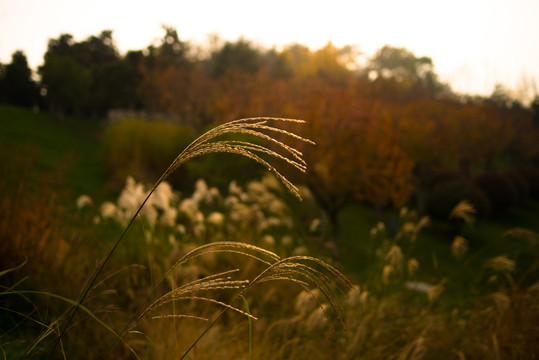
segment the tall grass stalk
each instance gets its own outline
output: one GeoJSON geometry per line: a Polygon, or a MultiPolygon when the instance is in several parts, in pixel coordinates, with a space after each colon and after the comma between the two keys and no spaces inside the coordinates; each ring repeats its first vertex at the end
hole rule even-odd
{"type": "MultiPolygon", "coordinates": [[[[249,352],[248,353],[248,359],[251,360],[252,358],[252,320],[249,316],[248,321],[248,328],[249,332],[248,345],[249,352]]],[[[250,311],[247,299],[243,296],[242,297],[246,311],[250,316],[250,311]]]]}
{"type": "MultiPolygon", "coordinates": [[[[300,151],[274,138],[274,134],[284,135],[294,139],[313,144],[313,142],[298,135],[276,127],[271,124],[276,123],[305,123],[301,120],[280,118],[259,117],[236,120],[220,125],[203,134],[184,149],[174,160],[157,181],[126,226],[105,257],[96,269],[85,286],[63,326],[55,343],[49,354],[48,359],[52,357],[64,334],[105,266],[125,236],[135,220],[157,187],[177,169],[189,160],[205,154],[220,152],[238,154],[252,159],[263,165],[277,177],[287,188],[292,194],[301,199],[298,189],[272,165],[261,156],[263,155],[282,160],[302,172],[306,171],[307,165],[303,159],[300,151]],[[222,139],[225,135],[246,134],[269,142],[278,147],[278,152],[267,147],[246,141],[222,139]]],[[[297,275],[307,276],[310,280],[315,280],[316,272],[311,273],[306,268],[296,265],[279,274],[275,273],[269,278],[274,279],[288,279],[305,286],[306,282],[293,278],[297,275]]],[[[120,339],[128,328],[132,320],[130,321],[116,339],[120,339]]],[[[152,287],[148,298],[167,275],[168,271],[164,278],[152,287]]],[[[284,263],[276,262],[266,270],[271,269],[275,270],[275,264],[281,264],[284,271],[285,269],[284,263]]],[[[317,285],[326,285],[324,280],[321,284],[318,279],[313,282],[317,285]]],[[[263,278],[256,278],[254,282],[260,280],[263,278]]]]}

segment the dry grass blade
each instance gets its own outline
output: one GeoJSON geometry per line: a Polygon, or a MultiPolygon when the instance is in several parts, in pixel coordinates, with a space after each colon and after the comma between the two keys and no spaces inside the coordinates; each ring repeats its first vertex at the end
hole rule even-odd
{"type": "MultiPolygon", "coordinates": [[[[241,155],[250,158],[263,165],[270,171],[287,187],[290,192],[300,199],[299,189],[294,185],[276,169],[266,161],[264,159],[250,151],[245,145],[232,145],[228,144],[224,141],[220,141],[204,145],[203,145],[198,149],[189,154],[192,157],[196,157],[211,153],[215,153],[219,152],[226,153],[231,153],[241,155]]],[[[271,151],[267,149],[265,152],[271,155],[271,151]]]]}
{"type": "Polygon", "coordinates": [[[138,269],[145,269],[145,267],[141,265],[136,264],[132,264],[127,266],[126,266],[114,272],[113,272],[94,285],[92,289],[94,290],[100,286],[104,284],[110,279],[125,271],[133,270],[138,269]]]}
{"type": "MultiPolygon", "coordinates": [[[[234,147],[239,149],[242,148],[249,151],[254,151],[267,154],[273,156],[282,160],[292,165],[304,173],[307,169],[306,163],[300,158],[299,162],[282,155],[278,153],[263,146],[243,141],[220,141],[211,144],[220,144],[226,147],[234,147]]],[[[291,153],[295,159],[298,154],[291,153]]]]}
{"type": "Polygon", "coordinates": [[[266,264],[270,264],[281,259],[277,254],[256,246],[239,242],[214,242],[196,248],[182,257],[169,269],[165,275],[166,276],[177,267],[192,259],[208,253],[227,252],[241,254],[255,259],[266,264]]]}
{"type": "Polygon", "coordinates": [[[239,270],[232,270],[221,273],[208,276],[202,279],[199,279],[183,285],[167,293],[158,299],[147,308],[139,317],[140,320],[143,317],[149,312],[167,303],[181,299],[186,299],[185,295],[194,293],[200,291],[231,289],[238,289],[243,288],[250,282],[247,280],[233,280],[228,275],[238,271],[239,270]]]}
{"type": "Polygon", "coordinates": [[[15,267],[0,271],[0,276],[3,276],[13,271],[15,271],[20,269],[23,267],[24,267],[28,260],[28,257],[26,257],[24,261],[19,265],[15,267]]]}
{"type": "Polygon", "coordinates": [[[205,321],[209,321],[209,319],[197,316],[191,315],[185,315],[179,314],[175,315],[171,314],[169,315],[161,315],[153,316],[149,319],[155,320],[156,319],[185,319],[183,318],[192,319],[205,321]]]}
{"type": "Polygon", "coordinates": [[[184,297],[180,297],[173,299],[176,300],[195,300],[204,301],[216,304],[228,309],[232,310],[250,318],[254,320],[258,320],[257,318],[251,315],[244,311],[233,306],[220,301],[216,300],[212,298],[195,296],[188,296],[184,297]]]}
{"type": "Polygon", "coordinates": [[[288,152],[295,158],[300,162],[305,164],[305,162],[302,157],[303,154],[298,150],[274,138],[263,133],[258,132],[250,129],[245,129],[240,132],[241,133],[256,136],[263,139],[275,144],[279,146],[288,152]]]}

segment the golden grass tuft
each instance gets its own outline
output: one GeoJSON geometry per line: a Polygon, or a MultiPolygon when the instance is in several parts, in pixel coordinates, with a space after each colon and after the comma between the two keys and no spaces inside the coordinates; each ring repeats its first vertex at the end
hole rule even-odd
{"type": "Polygon", "coordinates": [[[494,257],[487,260],[483,265],[484,269],[489,269],[495,272],[502,273],[514,273],[516,269],[516,265],[515,261],[510,259],[504,255],[494,257]]]}
{"type": "Polygon", "coordinates": [[[400,272],[402,268],[404,256],[401,249],[398,245],[393,245],[390,249],[387,255],[387,259],[388,259],[390,264],[394,269],[398,269],[400,272]]]}
{"type": "Polygon", "coordinates": [[[382,274],[382,282],[385,284],[389,284],[390,280],[390,278],[394,272],[394,268],[390,265],[386,265],[383,267],[382,274]]]}
{"type": "Polygon", "coordinates": [[[327,317],[331,320],[335,319],[344,328],[343,312],[342,307],[339,301],[339,295],[345,295],[353,286],[351,282],[340,272],[335,268],[328,264],[316,258],[307,256],[292,256],[276,262],[267,268],[251,281],[248,287],[268,281],[283,280],[289,281],[298,285],[310,294],[316,298],[327,317]],[[329,308],[322,305],[322,300],[326,300],[329,304],[329,308]],[[319,290],[319,293],[311,291],[313,288],[319,290]],[[321,300],[316,297],[320,293],[321,300]],[[331,309],[331,315],[329,309],[331,309]]]}
{"type": "Polygon", "coordinates": [[[465,199],[460,201],[452,210],[449,216],[449,219],[459,219],[463,220],[466,224],[471,225],[474,223],[476,214],[477,211],[472,203],[465,199]]]}
{"type": "Polygon", "coordinates": [[[419,269],[420,265],[418,261],[414,258],[412,258],[407,261],[407,273],[409,277],[414,277],[417,273],[419,269]]]}
{"type": "Polygon", "coordinates": [[[502,238],[508,238],[521,239],[525,241],[530,245],[536,245],[538,241],[538,234],[535,232],[529,229],[518,227],[516,227],[508,230],[502,234],[502,238]]]}
{"type": "Polygon", "coordinates": [[[309,291],[304,290],[300,292],[296,298],[295,304],[294,309],[295,307],[296,312],[303,314],[307,313],[313,310],[317,305],[316,299],[319,295],[319,292],[316,288],[315,290],[309,291]]]}
{"type": "MultiPolygon", "coordinates": [[[[311,312],[310,321],[312,329],[317,328],[329,321],[333,326],[345,326],[343,311],[340,301],[353,287],[349,280],[335,268],[316,258],[305,256],[294,256],[282,259],[274,253],[252,245],[233,242],[220,242],[205,245],[193,250],[181,258],[176,263],[162,278],[166,278],[174,268],[196,257],[215,252],[220,252],[244,255],[258,261],[266,267],[251,280],[233,280],[229,275],[239,272],[236,269],[209,276],[189,283],[174,289],[161,297],[144,310],[132,324],[128,324],[121,334],[123,336],[127,333],[127,329],[133,326],[144,317],[161,306],[174,301],[192,300],[210,302],[223,308],[207,327],[186,351],[180,359],[184,358],[202,337],[206,335],[220,317],[229,309],[255,320],[255,317],[232,304],[243,298],[247,291],[256,285],[271,281],[279,281],[284,280],[297,285],[303,289],[306,294],[302,295],[301,303],[307,301],[307,296],[312,297],[319,306],[311,312]],[[221,290],[223,289],[237,289],[238,291],[229,302],[218,301],[209,297],[196,295],[197,293],[208,290],[221,290]]],[[[166,315],[157,318],[168,319],[166,315]]],[[[305,314],[304,309],[300,313],[305,314]]]]}
{"type": "Polygon", "coordinates": [[[464,237],[460,236],[455,236],[455,237],[450,247],[451,251],[451,254],[457,259],[461,259],[468,251],[468,242],[464,237]]]}
{"type": "Polygon", "coordinates": [[[448,280],[444,278],[437,284],[431,287],[427,290],[427,295],[428,299],[431,304],[438,299],[443,292],[444,292],[446,284],[448,280]]]}
{"type": "Polygon", "coordinates": [[[314,144],[312,141],[295,134],[268,124],[275,122],[302,123],[306,121],[293,119],[264,117],[256,117],[237,120],[220,125],[210,130],[195,140],[180,153],[157,182],[156,186],[164,180],[179,167],[187,161],[196,157],[211,153],[221,152],[238,154],[252,159],[263,165],[277,177],[296,197],[301,198],[298,188],[294,185],[275,168],[259,155],[264,154],[284,161],[302,172],[306,172],[307,164],[303,159],[301,152],[265,133],[266,132],[281,134],[307,143],[314,144]],[[249,142],[236,140],[218,140],[223,136],[232,134],[247,134],[257,138],[271,142],[283,151],[282,154],[263,146],[249,142]]]}
{"type": "MultiPolygon", "coordinates": [[[[293,195],[301,199],[299,189],[261,156],[282,160],[302,172],[306,172],[307,166],[301,152],[268,134],[277,134],[312,144],[312,141],[272,125],[274,123],[306,123],[302,120],[265,117],[256,117],[237,120],[220,125],[204,133],[190,144],[178,155],[153,186],[108,253],[101,262],[83,290],[74,308],[68,316],[48,357],[51,357],[74,317],[105,266],[135,220],[159,185],[172,173],[187,161],[203,155],[218,152],[238,154],[250,158],[263,165],[279,179],[293,195]],[[253,142],[223,139],[223,137],[235,134],[249,135],[276,145],[279,152],[253,142]]],[[[293,260],[281,260],[274,254],[266,250],[242,243],[219,243],[219,244],[197,248],[176,262],[165,275],[152,289],[141,305],[148,301],[158,285],[168,276],[173,269],[191,259],[205,253],[218,252],[239,253],[256,259],[268,265],[268,270],[262,273],[266,276],[256,278],[251,284],[217,276],[203,279],[203,281],[191,282],[184,287],[180,287],[160,298],[144,311],[142,315],[165,303],[181,299],[187,294],[196,290],[246,287],[233,301],[243,294],[245,290],[254,283],[276,279],[287,279],[307,288],[310,284],[319,287],[330,302],[332,308],[336,309],[335,297],[329,289],[329,278],[313,268],[299,262],[302,260],[321,265],[322,262],[313,258],[297,257],[293,260]]],[[[140,308],[135,313],[109,351],[107,358],[118,342],[125,334],[130,332],[129,328],[136,319],[140,308]]],[[[321,266],[328,271],[341,280],[345,278],[339,272],[328,265],[321,266]]],[[[197,300],[209,301],[209,298],[197,297],[197,300]]],[[[219,303],[227,309],[230,305],[219,303]]],[[[191,295],[185,297],[194,300],[191,295]]]]}
{"type": "Polygon", "coordinates": [[[511,300],[508,295],[502,292],[498,291],[488,295],[487,298],[493,302],[499,312],[502,313],[508,310],[511,306],[511,300]]]}
{"type": "MultiPolygon", "coordinates": [[[[103,359],[108,359],[114,351],[115,347],[121,343],[138,359],[138,355],[129,347],[129,342],[140,343],[140,336],[146,337],[141,328],[143,320],[162,323],[182,319],[209,322],[200,335],[196,337],[180,358],[185,358],[201,338],[216,331],[214,325],[225,312],[232,311],[254,320],[258,319],[248,311],[242,311],[240,301],[247,291],[257,285],[272,281],[286,281],[296,285],[313,300],[314,307],[309,313],[309,327],[315,329],[330,323],[335,327],[345,327],[344,311],[341,300],[346,298],[353,286],[347,278],[337,269],[314,257],[298,255],[282,259],[275,253],[247,243],[222,241],[211,243],[194,248],[174,262],[152,286],[147,295],[142,297],[121,331],[115,334],[115,339],[105,352],[103,359]],[[175,270],[196,258],[217,254],[241,255],[256,261],[263,269],[251,279],[235,279],[240,270],[233,269],[198,278],[185,279],[175,279],[175,270]],[[207,303],[220,308],[218,313],[193,314],[194,304],[207,303]],[[167,281],[171,283],[169,290],[157,295],[167,281]],[[233,293],[228,301],[222,299],[228,293],[233,293]],[[176,305],[182,302],[190,305],[180,308],[176,305]],[[125,339],[129,335],[134,335],[135,339],[125,339]]],[[[315,144],[309,140],[275,126],[279,123],[305,123],[301,120],[279,118],[257,117],[237,120],[220,125],[203,134],[186,147],[174,160],[144,197],[139,207],[126,224],[122,233],[97,268],[81,293],[72,310],[58,328],[58,337],[48,357],[53,357],[57,345],[62,344],[62,338],[79,309],[85,310],[83,303],[104,267],[154,192],[172,173],[189,160],[207,154],[219,152],[237,154],[250,158],[263,165],[279,179],[291,193],[301,199],[299,189],[293,184],[270,163],[269,159],[281,161],[303,172],[308,169],[301,152],[279,139],[289,139],[315,144]],[[229,135],[246,135],[270,144],[268,146],[245,140],[234,140],[229,135]]]]}
{"type": "MultiPolygon", "coordinates": [[[[423,216],[417,223],[410,221],[405,222],[397,235],[397,239],[401,239],[406,235],[408,235],[410,241],[415,242],[418,236],[422,229],[429,225],[431,219],[427,216],[423,216]]],[[[405,212],[408,213],[408,211],[405,212]]]]}
{"type": "Polygon", "coordinates": [[[398,360],[417,360],[422,359],[425,355],[427,351],[427,347],[425,343],[426,343],[424,336],[421,335],[413,341],[398,358],[398,360]]]}

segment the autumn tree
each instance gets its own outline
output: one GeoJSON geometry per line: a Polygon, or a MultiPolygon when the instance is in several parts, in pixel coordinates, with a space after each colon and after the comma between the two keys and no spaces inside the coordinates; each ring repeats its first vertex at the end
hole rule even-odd
{"type": "MultiPolygon", "coordinates": [[[[218,123],[243,117],[265,115],[279,116],[278,111],[274,111],[273,103],[281,103],[282,97],[270,89],[278,87],[282,89],[282,81],[288,76],[287,65],[283,57],[273,51],[263,52],[245,40],[241,39],[235,42],[225,42],[220,45],[217,39],[216,44],[207,59],[184,59],[184,61],[168,62],[160,61],[150,54],[160,54],[159,49],[171,38],[166,36],[161,45],[151,50],[141,69],[143,76],[140,86],[145,106],[151,111],[165,114],[184,124],[199,130],[211,123],[218,123]]],[[[188,52],[182,51],[177,56],[186,56],[188,52]]],[[[185,44],[178,48],[185,48],[185,44]]]]}
{"type": "MultiPolygon", "coordinates": [[[[442,99],[435,100],[429,97],[423,97],[402,106],[399,115],[398,127],[400,135],[400,143],[403,150],[414,163],[413,176],[415,206],[421,215],[426,212],[426,198],[429,187],[434,177],[441,172],[451,169],[456,169],[460,160],[457,145],[451,135],[450,129],[458,125],[458,116],[457,109],[449,102],[442,99]]],[[[463,161],[468,158],[463,157],[463,161]]]]}
{"type": "Polygon", "coordinates": [[[191,66],[192,62],[190,58],[191,45],[187,42],[181,40],[175,28],[170,26],[163,26],[162,28],[165,33],[164,34],[157,44],[152,44],[147,47],[147,53],[145,65],[150,68],[167,68],[171,67],[180,68],[187,68],[191,66]]]}
{"type": "MultiPolygon", "coordinates": [[[[483,101],[489,108],[491,113],[502,123],[503,133],[505,142],[501,144],[504,147],[493,153],[495,157],[502,157],[513,166],[520,166],[526,163],[532,163],[538,158],[539,152],[539,147],[536,145],[539,141],[538,135],[539,127],[533,118],[537,116],[534,112],[534,105],[532,102],[528,108],[524,106],[510,95],[506,89],[501,86],[496,86],[494,92],[483,101]]],[[[491,168],[493,160],[491,160],[491,168]]]]}
{"type": "Polygon", "coordinates": [[[372,84],[377,97],[394,102],[406,103],[415,99],[427,96],[437,98],[443,95],[450,93],[450,89],[439,81],[434,69],[434,65],[431,58],[425,56],[417,57],[410,51],[404,48],[398,48],[386,45],[377,51],[375,55],[370,59],[366,70],[369,72],[369,76],[374,79],[372,84]]]}
{"type": "Polygon", "coordinates": [[[455,119],[454,124],[458,126],[449,128],[452,133],[460,157],[468,159],[478,167],[488,170],[493,170],[496,161],[506,150],[514,140],[516,135],[515,128],[511,123],[510,117],[505,116],[495,104],[489,103],[482,100],[476,100],[461,107],[459,116],[455,119]]]}
{"type": "Polygon", "coordinates": [[[261,52],[250,42],[242,38],[234,42],[227,41],[221,48],[217,49],[210,55],[209,62],[211,75],[215,77],[220,77],[226,74],[227,71],[244,72],[242,73],[252,74],[256,73],[259,69],[261,65],[261,52]]]}
{"type": "Polygon", "coordinates": [[[157,44],[153,44],[146,49],[147,54],[140,62],[139,70],[141,79],[138,85],[138,92],[141,97],[144,108],[151,112],[164,115],[194,129],[200,130],[212,122],[206,111],[212,97],[211,94],[214,87],[210,78],[204,74],[202,65],[191,55],[191,45],[187,42],[181,40],[176,30],[171,27],[162,27],[165,33],[163,37],[157,44]]]}
{"type": "Polygon", "coordinates": [[[411,52],[404,48],[398,48],[386,45],[377,51],[371,60],[370,70],[376,72],[378,77],[394,78],[398,81],[413,80],[427,80],[430,73],[432,73],[433,64],[431,59],[427,57],[417,57],[411,52]]]}
{"type": "Polygon", "coordinates": [[[209,78],[198,68],[188,69],[170,66],[164,68],[156,67],[150,68],[144,65],[141,68],[141,79],[138,89],[145,109],[151,112],[163,115],[183,125],[199,131],[213,122],[212,102],[216,89],[213,81],[209,78]]]}
{"type": "Polygon", "coordinates": [[[282,56],[289,70],[297,80],[301,80],[314,77],[320,77],[331,83],[344,83],[346,79],[353,75],[351,68],[355,63],[357,52],[353,46],[345,46],[341,48],[336,47],[329,41],[325,46],[315,51],[311,51],[308,47],[300,44],[293,44],[284,48],[282,52],[282,56]]]}
{"type": "Polygon", "coordinates": [[[386,104],[371,101],[361,92],[364,87],[355,83],[358,80],[350,79],[345,86],[328,84],[321,76],[302,83],[294,97],[297,105],[294,116],[309,120],[303,134],[315,142],[316,146],[304,146],[303,151],[309,165],[309,169],[305,182],[326,214],[329,225],[334,258],[339,259],[339,238],[338,215],[343,208],[355,202],[363,202],[379,208],[385,206],[400,207],[407,201],[413,189],[411,178],[413,161],[401,150],[394,115],[386,104]]]}

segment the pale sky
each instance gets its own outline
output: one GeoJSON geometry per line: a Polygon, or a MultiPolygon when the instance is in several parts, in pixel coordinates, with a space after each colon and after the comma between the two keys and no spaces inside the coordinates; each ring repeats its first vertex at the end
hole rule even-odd
{"type": "Polygon", "coordinates": [[[163,36],[162,24],[175,27],[181,40],[188,41],[196,45],[205,45],[209,34],[217,34],[225,40],[236,40],[241,36],[267,48],[294,43],[305,44],[315,51],[330,41],[336,46],[355,45],[365,56],[371,56],[385,44],[409,49],[417,56],[430,56],[442,81],[448,82],[456,92],[489,95],[497,82],[516,92],[526,83],[539,82],[539,0],[459,0],[447,1],[425,0],[333,0],[329,1],[277,0],[268,1],[240,0],[129,0],[0,0],[0,62],[9,63],[13,52],[20,49],[25,52],[33,69],[42,64],[48,41],[64,33],[71,33],[78,42],[107,29],[113,30],[113,37],[120,52],[142,49],[163,36]]]}

